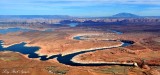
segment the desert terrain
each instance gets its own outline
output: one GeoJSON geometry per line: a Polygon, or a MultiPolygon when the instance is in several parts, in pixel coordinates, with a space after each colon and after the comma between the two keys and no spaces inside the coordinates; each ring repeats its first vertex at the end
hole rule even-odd
{"type": "MultiPolygon", "coordinates": [[[[16,32],[12,32],[5,34],[0,34],[0,38],[3,42],[2,45],[3,49],[9,49],[16,44],[24,42],[27,43],[23,46],[28,47],[38,47],[40,48],[34,52],[39,56],[35,58],[29,58],[28,55],[30,54],[23,54],[19,52],[9,50],[5,50],[0,52],[0,75],[10,75],[8,74],[15,75],[71,75],[160,75],[160,36],[159,25],[122,25],[124,26],[118,25],[95,26],[87,26],[79,25],[75,27],[70,27],[65,25],[61,27],[57,28],[53,26],[48,25],[44,28],[38,26],[36,30],[40,31],[16,32]],[[67,56],[78,53],[70,59],[76,63],[83,63],[87,64],[91,63],[92,64],[94,63],[117,62],[121,64],[107,64],[102,66],[98,65],[88,66],[74,66],[73,64],[62,62],[62,59],[65,61],[69,59],[65,59],[67,56]],[[126,46],[122,46],[123,43],[122,40],[126,40],[135,42],[131,44],[126,46]],[[83,36],[78,40],[73,38],[77,36],[83,36]],[[133,65],[119,65],[127,63],[133,63],[133,65]],[[43,31],[50,28],[54,31],[43,31]],[[115,31],[123,32],[121,34],[115,33],[115,31]],[[46,60],[40,60],[44,55],[46,60]]],[[[28,28],[33,28],[29,26],[28,28]]]]}

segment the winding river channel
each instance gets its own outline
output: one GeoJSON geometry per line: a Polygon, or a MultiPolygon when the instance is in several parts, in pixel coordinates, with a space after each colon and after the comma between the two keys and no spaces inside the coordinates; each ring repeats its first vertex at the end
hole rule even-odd
{"type": "MultiPolygon", "coordinates": [[[[89,63],[83,63],[72,61],[73,58],[78,55],[89,52],[93,52],[99,50],[105,50],[119,47],[123,47],[128,46],[134,43],[133,41],[127,40],[102,40],[105,41],[118,41],[122,42],[122,45],[118,46],[113,46],[102,48],[89,49],[78,52],[77,52],[70,54],[64,55],[60,54],[56,55],[53,55],[49,57],[46,55],[41,56],[35,52],[37,51],[41,48],[37,47],[29,47],[25,46],[26,44],[27,43],[23,42],[19,44],[15,44],[8,47],[3,47],[3,41],[0,41],[0,51],[7,51],[5,50],[9,51],[18,52],[23,54],[27,54],[29,58],[38,58],[43,61],[45,61],[51,59],[57,58],[58,62],[66,65],[77,66],[96,66],[111,65],[133,65],[133,63],[124,64],[119,62],[101,62],[97,63],[99,62],[93,63],[95,62],[89,63]]],[[[80,40],[82,41],[86,39],[82,36],[76,36],[72,38],[75,40],[80,40]]],[[[113,31],[116,33],[120,35],[122,35],[118,33],[122,33],[120,32],[113,31]]]]}

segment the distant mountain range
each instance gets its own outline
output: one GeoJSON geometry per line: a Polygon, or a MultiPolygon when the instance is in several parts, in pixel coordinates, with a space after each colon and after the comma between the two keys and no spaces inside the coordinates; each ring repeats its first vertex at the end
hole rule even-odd
{"type": "Polygon", "coordinates": [[[65,15],[0,15],[0,18],[6,18],[4,19],[13,18],[20,18],[27,19],[38,18],[51,19],[67,19],[76,18],[71,16],[65,15]]]}
{"type": "Polygon", "coordinates": [[[65,15],[0,15],[0,19],[13,19],[11,18],[15,19],[14,18],[29,19],[37,18],[52,19],[69,19],[84,18],[160,18],[160,16],[141,16],[130,13],[119,13],[112,16],[104,17],[76,17],[65,15]]]}
{"type": "Polygon", "coordinates": [[[116,14],[110,17],[114,17],[127,18],[132,18],[141,17],[139,16],[134,14],[128,13],[120,13],[116,14]]]}

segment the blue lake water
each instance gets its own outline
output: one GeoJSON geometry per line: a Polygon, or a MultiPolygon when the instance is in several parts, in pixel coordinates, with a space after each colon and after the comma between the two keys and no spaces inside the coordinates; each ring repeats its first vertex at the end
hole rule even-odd
{"type": "Polygon", "coordinates": [[[124,33],[116,30],[109,30],[115,33],[120,35],[124,33]]]}
{"type": "MultiPolygon", "coordinates": [[[[63,64],[74,66],[101,66],[108,65],[112,65],[114,64],[102,63],[89,63],[83,64],[85,63],[82,64],[77,62],[73,62],[71,59],[76,56],[84,53],[97,51],[98,50],[104,50],[108,49],[117,48],[117,47],[112,47],[110,48],[105,48],[93,49],[85,51],[82,51],[70,54],[62,56],[63,55],[59,55],[57,58],[58,61],[63,64]]],[[[117,46],[120,47],[125,47],[133,44],[134,42],[133,41],[125,40],[121,40],[122,44],[123,43],[121,46],[117,46]]],[[[76,36],[74,37],[73,38],[73,39],[78,40],[84,40],[82,37],[84,36],[76,36]]],[[[117,41],[115,40],[109,40],[110,41],[117,41]]],[[[108,40],[104,40],[104,41],[108,41],[108,40]]],[[[130,66],[132,65],[127,65],[130,66]]],[[[119,65],[121,65],[120,63],[119,65]]]]}
{"type": "Polygon", "coordinates": [[[0,29],[0,34],[4,34],[12,32],[21,32],[19,31],[24,32],[32,31],[30,29],[26,29],[18,28],[8,28],[6,29],[0,29]]]}
{"type": "Polygon", "coordinates": [[[29,54],[30,59],[31,58],[33,58],[37,57],[37,54],[35,53],[38,49],[39,51],[39,47],[30,47],[24,46],[27,44],[23,42],[18,44],[15,44],[11,46],[5,48],[1,45],[3,45],[3,41],[0,41],[0,51],[8,51],[19,52],[23,54],[29,54]]]}
{"type": "MultiPolygon", "coordinates": [[[[4,34],[17,32],[22,32],[35,31],[41,31],[39,30],[28,29],[18,28],[8,28],[6,29],[0,29],[0,34],[4,34]]],[[[44,30],[44,32],[50,32],[55,30],[53,29],[48,29],[44,30]]]]}
{"type": "MultiPolygon", "coordinates": [[[[111,49],[111,48],[105,48],[93,49],[85,51],[76,52],[71,54],[69,54],[62,56],[61,54],[55,55],[53,55],[49,57],[46,55],[40,55],[36,53],[34,53],[40,49],[40,47],[38,47],[34,46],[36,47],[31,46],[33,47],[24,46],[27,44],[24,42],[17,44],[15,44],[11,46],[7,47],[3,47],[3,41],[0,41],[0,51],[9,51],[18,52],[26,55],[27,53],[29,59],[30,58],[38,58],[43,61],[51,59],[57,58],[58,62],[62,63],[63,64],[74,66],[99,66],[108,65],[110,64],[98,63],[88,63],[84,64],[83,62],[83,64],[75,62],[74,63],[71,59],[76,56],[80,54],[81,54],[89,52],[93,52],[98,50],[102,50],[111,49]]],[[[123,41],[123,45],[117,47],[119,47],[123,47],[128,46],[134,43],[133,41],[125,40],[121,40],[122,43],[123,41]]],[[[75,40],[85,40],[84,37],[85,36],[76,36],[72,38],[75,40]]],[[[12,28],[11,30],[10,28],[8,32],[10,32],[20,31],[22,29],[12,28]]],[[[2,31],[0,30],[3,34],[6,33],[7,33],[7,30],[2,30],[2,31]]],[[[121,32],[115,32],[115,33],[119,34],[121,32]]],[[[116,47],[112,47],[112,48],[116,48],[116,47]]],[[[115,41],[117,40],[112,40],[115,41]]],[[[108,41],[107,39],[106,41],[108,41]]],[[[110,41],[112,41],[111,39],[110,41]]]]}
{"type": "Polygon", "coordinates": [[[79,24],[77,23],[68,23],[70,24],[66,24],[69,25],[71,27],[75,27],[79,24]]]}
{"type": "Polygon", "coordinates": [[[78,40],[85,40],[81,38],[84,36],[76,36],[74,37],[73,38],[73,39],[78,40]]]}
{"type": "MultiPolygon", "coordinates": [[[[99,66],[108,65],[112,65],[112,64],[96,63],[91,63],[87,64],[89,63],[84,64],[83,62],[83,64],[74,62],[71,60],[72,58],[80,54],[86,53],[89,52],[93,52],[99,50],[112,49],[110,48],[103,48],[95,49],[84,51],[77,52],[70,54],[69,54],[62,56],[61,54],[55,55],[53,55],[49,57],[46,55],[41,56],[36,53],[34,53],[40,49],[40,47],[35,47],[37,46],[33,47],[34,46],[30,47],[24,46],[27,44],[24,42],[17,44],[15,44],[11,46],[5,48],[1,45],[3,45],[3,41],[0,41],[0,51],[9,51],[18,52],[26,55],[27,53],[29,59],[30,58],[38,58],[43,61],[51,59],[57,58],[58,61],[63,64],[74,66],[99,66]]],[[[124,42],[123,43],[122,47],[128,46],[134,43],[135,42],[123,40],[120,42],[124,42]]],[[[72,39],[79,40],[85,40],[80,38],[83,36],[77,36],[72,39]]],[[[111,48],[115,48],[117,47],[113,47],[111,48]]],[[[115,41],[114,39],[113,41],[115,41]]]]}

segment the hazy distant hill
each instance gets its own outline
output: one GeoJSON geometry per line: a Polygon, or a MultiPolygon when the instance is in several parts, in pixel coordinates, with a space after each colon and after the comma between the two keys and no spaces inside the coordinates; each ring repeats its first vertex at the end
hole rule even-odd
{"type": "Polygon", "coordinates": [[[117,13],[119,14],[114,14],[116,15],[105,17],[107,16],[97,17],[77,17],[65,15],[0,15],[0,19],[16,19],[14,18],[19,19],[32,19],[36,18],[51,19],[76,19],[80,18],[87,19],[95,19],[100,18],[98,19],[103,19],[110,18],[108,19],[117,18],[160,18],[160,16],[141,16],[129,13],[117,13]]]}
{"type": "Polygon", "coordinates": [[[76,17],[72,17],[67,15],[0,15],[0,18],[2,19],[6,19],[10,18],[8,19],[15,18],[19,18],[28,19],[39,18],[52,19],[69,19],[74,18],[76,17]]]}
{"type": "Polygon", "coordinates": [[[114,17],[123,18],[130,18],[141,17],[139,16],[134,14],[128,13],[120,13],[116,14],[110,17],[114,17]]]}

